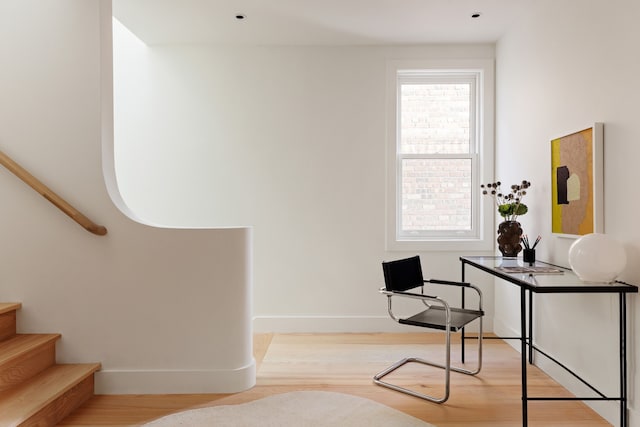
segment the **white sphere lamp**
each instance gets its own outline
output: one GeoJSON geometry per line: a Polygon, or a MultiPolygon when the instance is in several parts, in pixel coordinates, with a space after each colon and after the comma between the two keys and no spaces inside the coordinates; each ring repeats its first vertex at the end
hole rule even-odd
{"type": "Polygon", "coordinates": [[[582,281],[589,282],[604,282],[609,283],[614,281],[625,268],[627,259],[624,247],[614,239],[604,234],[598,233],[592,233],[583,236],[576,240],[571,246],[569,250],[569,263],[574,272],[582,281]]]}

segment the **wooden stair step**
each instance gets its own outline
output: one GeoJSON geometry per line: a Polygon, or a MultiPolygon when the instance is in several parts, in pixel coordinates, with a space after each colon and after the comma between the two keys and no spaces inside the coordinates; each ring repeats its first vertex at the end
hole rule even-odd
{"type": "Polygon", "coordinates": [[[52,426],[59,422],[93,395],[94,385],[94,373],[100,369],[100,363],[89,364],[54,365],[25,382],[0,393],[0,426],[52,426]]]}
{"type": "Polygon", "coordinates": [[[55,343],[60,338],[60,334],[18,334],[13,337],[0,342],[0,391],[3,391],[32,377],[55,363],[55,343]]]}
{"type": "Polygon", "coordinates": [[[0,303],[0,314],[3,314],[11,311],[15,311],[21,308],[23,304],[19,303],[0,303]]]}
{"type": "Polygon", "coordinates": [[[16,311],[20,309],[22,305],[19,303],[0,303],[0,341],[4,340],[13,336],[16,334],[16,311]]]}

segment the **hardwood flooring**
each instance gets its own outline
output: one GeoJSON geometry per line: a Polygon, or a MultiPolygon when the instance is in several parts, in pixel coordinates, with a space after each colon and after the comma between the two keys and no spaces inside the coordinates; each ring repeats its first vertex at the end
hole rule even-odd
{"type": "MultiPolygon", "coordinates": [[[[442,405],[427,402],[373,384],[371,378],[377,372],[406,356],[416,356],[440,361],[442,357],[441,347],[442,334],[424,333],[407,333],[399,334],[261,334],[254,337],[254,349],[257,365],[257,386],[247,391],[235,394],[154,395],[96,395],[58,425],[67,427],[94,426],[132,426],[139,425],[170,413],[194,407],[243,403],[274,394],[298,390],[322,390],[351,394],[374,400],[441,427],[512,427],[521,425],[520,355],[502,340],[485,340],[482,372],[475,377],[452,373],[450,399],[442,405]]],[[[570,401],[550,402],[529,402],[529,425],[550,427],[569,426],[593,427],[611,425],[581,402],[570,401]]],[[[437,392],[442,389],[442,370],[423,366],[407,365],[388,379],[424,392],[437,392]]],[[[571,394],[533,366],[528,366],[529,395],[571,396],[571,394]]],[[[467,342],[467,365],[475,366],[475,348],[472,342],[467,342]]],[[[459,361],[459,347],[452,348],[452,361],[459,361]]]]}

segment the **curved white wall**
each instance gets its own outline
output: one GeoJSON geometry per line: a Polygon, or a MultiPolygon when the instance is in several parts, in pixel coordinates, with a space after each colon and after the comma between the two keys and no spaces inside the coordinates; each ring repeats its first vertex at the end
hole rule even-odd
{"type": "Polygon", "coordinates": [[[0,148],[94,221],[109,228],[105,238],[90,234],[4,169],[0,170],[0,187],[3,194],[0,255],[1,262],[0,299],[24,303],[18,319],[20,332],[60,332],[63,337],[57,348],[59,362],[101,362],[104,368],[97,375],[97,393],[235,392],[251,387],[255,382],[255,367],[252,355],[251,230],[246,228],[222,229],[160,229],[134,222],[118,211],[108,193],[118,196],[113,179],[113,158],[110,118],[110,1],[104,0],[8,0],[0,3],[0,94],[0,148]],[[103,165],[110,189],[106,189],[103,165]]]}
{"type": "MultiPolygon", "coordinates": [[[[285,332],[378,331],[397,327],[388,317],[385,302],[377,292],[382,280],[380,261],[413,254],[385,251],[386,77],[388,61],[402,59],[493,58],[494,48],[488,45],[397,47],[367,46],[266,46],[144,45],[122,27],[115,28],[116,170],[123,197],[134,212],[152,223],[205,225],[213,221],[222,225],[250,225],[254,228],[256,330],[285,332]]],[[[423,252],[425,271],[432,277],[459,279],[460,269],[457,252],[423,252]]],[[[487,325],[491,325],[493,294],[490,286],[485,287],[488,314],[487,325]]]]}

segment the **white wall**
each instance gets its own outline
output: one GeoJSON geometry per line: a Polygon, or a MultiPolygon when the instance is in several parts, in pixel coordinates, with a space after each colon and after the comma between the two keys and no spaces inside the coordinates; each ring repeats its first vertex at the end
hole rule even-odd
{"type": "MultiPolygon", "coordinates": [[[[604,122],[605,232],[624,243],[629,261],[622,279],[635,284],[640,284],[640,225],[637,220],[640,203],[635,186],[640,179],[638,160],[640,156],[640,129],[637,125],[640,94],[640,58],[637,45],[640,35],[636,20],[640,15],[640,3],[634,0],[619,0],[615,2],[598,2],[541,0],[529,3],[528,13],[514,20],[514,25],[497,46],[497,168],[496,177],[507,182],[528,179],[533,183],[528,203],[532,211],[521,219],[526,232],[543,236],[537,256],[567,266],[567,251],[573,240],[553,237],[550,232],[550,139],[584,128],[598,121],[604,122]]],[[[550,351],[611,395],[618,393],[617,327],[618,297],[576,295],[537,297],[535,335],[541,347],[550,351]]],[[[638,308],[638,299],[633,295],[629,300],[630,316],[629,359],[630,425],[640,425],[637,367],[640,361],[637,346],[638,317],[634,313],[638,308]]],[[[496,292],[496,332],[506,333],[519,327],[517,312],[518,292],[503,284],[496,292]]],[[[617,404],[593,405],[616,426],[619,418],[617,404]]],[[[577,387],[575,392],[585,396],[584,387],[577,387]]],[[[574,382],[562,380],[573,388],[574,382]]]]}
{"type": "Polygon", "coordinates": [[[113,171],[109,84],[102,87],[101,77],[110,82],[110,3],[96,0],[3,0],[0,4],[0,148],[64,198],[109,231],[105,238],[91,235],[6,170],[0,167],[2,206],[0,257],[0,300],[24,303],[18,317],[19,332],[53,332],[63,334],[57,349],[58,362],[102,362],[103,369],[97,376],[98,393],[234,392],[253,386],[256,378],[251,345],[251,233],[250,229],[198,230],[155,229],[132,221],[117,210],[107,191],[103,174],[103,162],[111,193],[117,197],[113,171]],[[106,19],[106,37],[101,37],[101,17],[106,19]],[[101,157],[103,141],[105,157],[101,157]]]}
{"type": "MultiPolygon", "coordinates": [[[[376,290],[382,285],[381,260],[412,255],[406,252],[385,252],[385,224],[386,70],[389,59],[493,58],[493,45],[388,48],[380,47],[250,47],[160,46],[145,47],[118,24],[116,34],[116,168],[124,199],[137,214],[153,223],[201,225],[212,221],[227,225],[250,225],[254,227],[255,326],[257,331],[377,331],[395,328],[386,311],[386,303],[376,290]]],[[[425,269],[428,276],[455,279],[460,278],[459,253],[422,253],[425,269]]],[[[491,286],[485,288],[489,329],[491,325],[493,295],[491,286]]]]}

